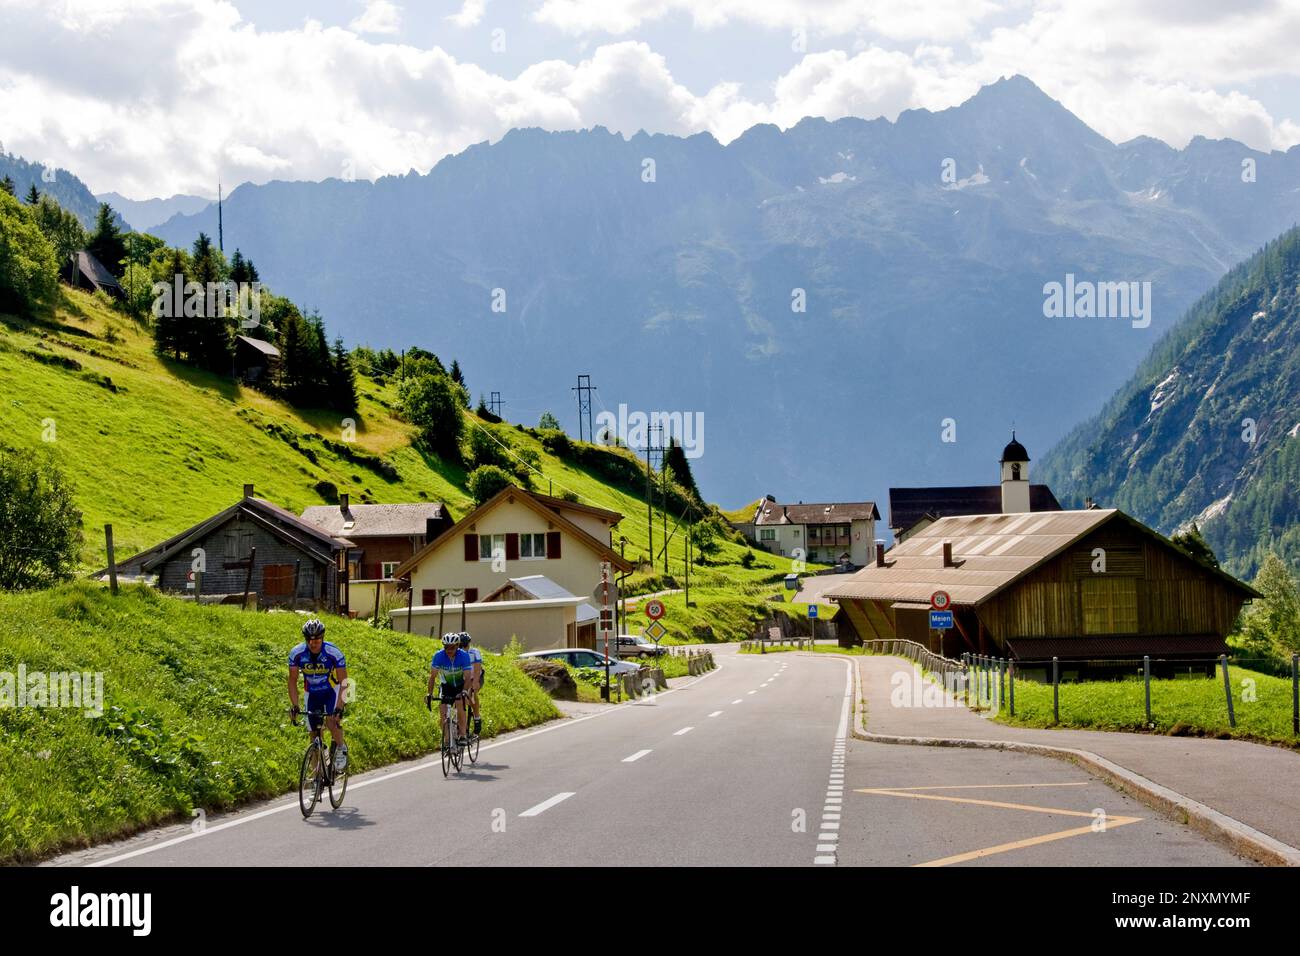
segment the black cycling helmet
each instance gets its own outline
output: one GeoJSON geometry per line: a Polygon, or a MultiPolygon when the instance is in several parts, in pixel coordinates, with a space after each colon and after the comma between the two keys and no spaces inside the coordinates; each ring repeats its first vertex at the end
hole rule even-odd
{"type": "Polygon", "coordinates": [[[304,637],[308,640],[319,638],[323,639],[325,632],[325,626],[319,619],[313,618],[303,624],[301,631],[304,637]]]}
{"type": "Polygon", "coordinates": [[[472,638],[469,632],[459,632],[459,643],[463,646],[471,643],[472,638]]]}

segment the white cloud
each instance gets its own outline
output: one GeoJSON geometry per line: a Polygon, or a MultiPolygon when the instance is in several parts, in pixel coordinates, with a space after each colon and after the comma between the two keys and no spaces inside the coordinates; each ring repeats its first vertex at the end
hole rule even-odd
{"type": "Polygon", "coordinates": [[[459,13],[445,17],[446,19],[461,28],[468,28],[478,25],[482,20],[486,10],[486,0],[463,0],[463,4],[459,13]]]}
{"type": "MultiPolygon", "coordinates": [[[[522,125],[569,130],[600,124],[619,132],[711,133],[726,143],[757,122],[789,127],[805,116],[895,118],[902,109],[953,107],[1003,74],[1023,73],[1104,135],[1119,142],[1145,132],[1182,147],[1193,134],[1237,138],[1256,148],[1284,148],[1300,141],[1296,117],[1277,118],[1241,86],[1278,77],[1296,78],[1286,37],[1300,34],[1300,0],[1283,0],[1265,17],[1141,0],[1132,9],[1116,0],[1096,0],[1102,20],[1056,0],[1043,0],[962,43],[922,43],[900,51],[859,36],[854,51],[822,50],[783,63],[766,89],[747,90],[723,77],[704,90],[692,90],[675,77],[663,52],[634,39],[592,44],[575,63],[557,58],[536,62],[511,78],[433,47],[373,41],[351,30],[310,21],[295,29],[261,32],[225,0],[75,0],[56,6],[35,0],[0,0],[0,138],[9,150],[73,169],[94,188],[140,196],[211,192],[216,180],[317,179],[351,173],[360,178],[428,169],[444,156],[522,125]]],[[[615,3],[608,16],[645,19],[653,4],[615,3]]],[[[762,2],[753,16],[780,20],[793,5],[762,2]]],[[[479,0],[466,0],[458,17],[483,16],[479,0]]],[[[815,8],[828,24],[842,7],[835,1],[815,8]]]]}
{"type": "Polygon", "coordinates": [[[543,0],[533,18],[570,34],[601,33],[624,35],[643,26],[674,16],[689,16],[697,27],[716,29],[731,23],[749,23],[764,27],[790,29],[802,28],[817,35],[841,35],[865,30],[894,40],[959,38],[1003,7],[1018,5],[1008,0],[911,0],[901,3],[830,0],[810,4],[804,0],[670,0],[543,0]]]}
{"type": "Polygon", "coordinates": [[[401,9],[389,0],[367,0],[365,11],[350,22],[349,29],[360,33],[390,35],[398,33],[401,27],[401,9]]]}

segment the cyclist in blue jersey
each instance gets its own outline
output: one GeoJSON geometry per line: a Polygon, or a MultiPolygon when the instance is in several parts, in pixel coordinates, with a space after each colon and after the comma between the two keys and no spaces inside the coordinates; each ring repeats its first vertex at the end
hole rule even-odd
{"type": "Polygon", "coordinates": [[[288,689],[294,723],[300,712],[298,679],[301,672],[307,692],[306,708],[309,713],[309,723],[313,732],[320,727],[321,718],[310,712],[324,712],[325,722],[335,746],[335,769],[342,772],[347,766],[347,749],[339,719],[343,715],[347,676],[345,657],[337,646],[324,640],[325,626],[319,619],[311,619],[302,626],[304,642],[294,647],[289,656],[288,689]]]}
{"type": "Polygon", "coordinates": [[[449,702],[456,707],[458,722],[458,745],[467,746],[465,695],[473,673],[473,663],[469,655],[459,647],[459,634],[450,631],[442,637],[443,649],[435,654],[431,660],[426,699],[426,707],[431,708],[436,683],[438,688],[440,722],[445,721],[449,702]]]}
{"type": "Polygon", "coordinates": [[[484,672],[482,652],[477,648],[471,646],[472,637],[468,632],[460,632],[459,641],[461,649],[468,653],[473,663],[473,670],[469,689],[470,705],[472,709],[474,724],[474,734],[480,734],[482,725],[479,701],[479,692],[484,682],[484,672]]]}

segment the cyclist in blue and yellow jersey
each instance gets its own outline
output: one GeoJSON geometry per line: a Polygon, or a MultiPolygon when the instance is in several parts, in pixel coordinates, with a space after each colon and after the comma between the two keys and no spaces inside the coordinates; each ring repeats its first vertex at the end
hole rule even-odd
{"type": "Polygon", "coordinates": [[[428,692],[425,699],[426,707],[431,708],[436,683],[439,690],[439,705],[440,722],[445,721],[448,703],[455,703],[458,719],[458,745],[467,746],[465,697],[463,692],[467,691],[473,672],[473,663],[468,654],[459,648],[459,633],[449,632],[442,637],[443,649],[432,657],[428,683],[428,692]]]}
{"type": "Polygon", "coordinates": [[[294,647],[289,655],[288,691],[295,723],[300,710],[298,680],[300,672],[306,686],[309,723],[313,732],[320,727],[320,718],[311,714],[312,710],[326,714],[325,721],[335,747],[335,770],[342,772],[347,766],[347,748],[339,721],[343,714],[347,677],[345,657],[337,646],[324,640],[325,626],[319,619],[311,619],[302,626],[304,642],[294,647]]]}
{"type": "Polygon", "coordinates": [[[474,722],[474,734],[480,734],[482,725],[479,698],[479,692],[483,685],[484,679],[484,672],[482,652],[478,648],[470,646],[472,639],[468,632],[460,632],[459,639],[461,649],[468,653],[473,663],[472,681],[469,688],[470,701],[474,722]]]}

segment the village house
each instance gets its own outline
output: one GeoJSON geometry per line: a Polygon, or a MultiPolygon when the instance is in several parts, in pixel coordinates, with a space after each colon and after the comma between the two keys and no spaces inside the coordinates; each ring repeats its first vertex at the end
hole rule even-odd
{"type": "Polygon", "coordinates": [[[302,511],[301,519],[338,540],[350,542],[347,557],[347,574],[341,584],[344,592],[339,598],[354,616],[369,617],[376,609],[406,587],[395,575],[396,568],[453,526],[454,522],[446,506],[439,502],[391,504],[351,504],[349,494],[340,494],[338,505],[309,506],[302,511]]]}
{"type": "MultiPolygon", "coordinates": [[[[164,541],[117,563],[118,580],[137,580],[150,583],[162,590],[214,602],[241,603],[246,589],[259,607],[281,606],[311,608],[340,613],[347,611],[338,586],[350,540],[334,538],[291,512],[255,496],[253,485],[245,485],[243,497],[235,504],[164,541]]],[[[105,578],[109,570],[103,569],[95,577],[105,578]]]]}
{"type": "Polygon", "coordinates": [[[530,650],[580,645],[580,626],[590,614],[582,609],[601,579],[601,562],[609,562],[614,573],[630,571],[633,567],[612,546],[612,529],[623,517],[617,512],[543,495],[512,486],[502,490],[394,569],[394,576],[411,578],[411,607],[391,610],[395,630],[431,634],[440,626],[458,629],[462,613],[478,645],[498,651],[515,635],[530,650]]]}
{"type": "Polygon", "coordinates": [[[889,488],[890,528],[897,542],[902,543],[911,535],[942,517],[1004,513],[1060,511],[1061,506],[1047,485],[1029,483],[1029,455],[1024,446],[1017,441],[1013,432],[1011,440],[1004,448],[1000,461],[1000,483],[996,485],[913,488],[889,488]]]}
{"type": "Polygon", "coordinates": [[[759,501],[751,520],[734,525],[759,548],[774,554],[796,557],[812,562],[861,566],[869,560],[875,540],[875,522],[881,518],[876,505],[871,501],[856,502],[779,504],[771,494],[759,501]]]}
{"type": "Polygon", "coordinates": [[[882,544],[873,563],[825,591],[864,639],[911,640],[952,658],[968,653],[1010,658],[1024,677],[1047,678],[1053,657],[1059,659],[1062,678],[1133,672],[1149,654],[1155,674],[1193,671],[1212,674],[1216,657],[1227,651],[1225,640],[1245,600],[1258,596],[1253,589],[1220,570],[1199,561],[1147,526],[1116,509],[1094,509],[943,517],[928,524],[886,553],[882,544]],[[950,596],[954,629],[934,632],[928,627],[931,596],[938,590],[950,596]]]}

